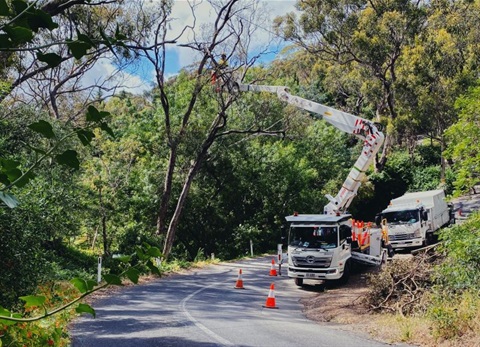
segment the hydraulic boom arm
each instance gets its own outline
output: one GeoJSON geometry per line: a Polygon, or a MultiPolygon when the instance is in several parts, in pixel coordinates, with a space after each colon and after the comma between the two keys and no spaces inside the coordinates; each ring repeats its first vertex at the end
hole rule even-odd
{"type": "Polygon", "coordinates": [[[364,144],[361,153],[336,196],[326,195],[329,202],[324,208],[324,214],[339,214],[344,213],[355,196],[365,176],[366,171],[372,163],[375,156],[384,142],[384,135],[373,122],[345,112],[340,111],[324,105],[290,94],[288,88],[284,86],[270,86],[243,84],[238,84],[239,91],[245,92],[249,91],[258,92],[265,92],[276,93],[279,99],[300,108],[311,112],[315,114],[317,118],[323,119],[340,130],[358,137],[364,141],[364,144]]]}

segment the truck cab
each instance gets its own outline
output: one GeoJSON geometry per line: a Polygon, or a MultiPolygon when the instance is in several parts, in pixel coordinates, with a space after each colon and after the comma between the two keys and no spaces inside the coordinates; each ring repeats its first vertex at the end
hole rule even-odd
{"type": "Polygon", "coordinates": [[[445,195],[443,190],[430,190],[432,191],[413,192],[407,193],[402,196],[392,200],[387,208],[377,215],[376,222],[386,224],[390,243],[393,248],[411,248],[425,246],[432,243],[435,238],[435,234],[439,229],[452,223],[452,208],[445,200],[445,195]]]}
{"type": "Polygon", "coordinates": [[[347,282],[350,272],[351,244],[351,215],[347,214],[339,216],[327,215],[301,215],[296,214],[285,217],[289,224],[288,235],[288,276],[295,279],[295,283],[301,287],[304,279],[347,282]]]}

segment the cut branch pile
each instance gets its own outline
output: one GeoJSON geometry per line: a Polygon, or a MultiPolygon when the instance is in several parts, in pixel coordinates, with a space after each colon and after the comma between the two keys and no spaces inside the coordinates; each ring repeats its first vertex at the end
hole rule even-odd
{"type": "Polygon", "coordinates": [[[406,257],[393,258],[392,262],[387,265],[381,272],[370,274],[368,278],[369,290],[366,299],[366,303],[370,311],[397,313],[403,316],[416,314],[425,312],[428,301],[428,293],[433,284],[432,274],[434,265],[439,262],[439,256],[435,251],[434,247],[428,247],[412,256],[406,257]]]}

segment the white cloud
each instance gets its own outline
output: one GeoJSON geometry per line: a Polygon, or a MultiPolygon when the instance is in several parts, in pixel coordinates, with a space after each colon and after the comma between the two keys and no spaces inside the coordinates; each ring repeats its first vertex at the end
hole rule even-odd
{"type": "MultiPolygon", "coordinates": [[[[213,23],[216,18],[216,13],[210,2],[205,0],[177,0],[174,4],[171,17],[170,28],[168,34],[167,39],[177,38],[186,26],[195,26],[193,30],[186,31],[178,41],[178,43],[187,43],[199,38],[202,33],[202,28],[209,26],[213,27],[213,23]],[[194,5],[195,19],[192,13],[191,6],[194,5]]],[[[295,10],[295,1],[260,0],[262,6],[266,8],[259,7],[259,11],[266,16],[267,21],[260,25],[257,25],[254,35],[251,39],[252,43],[249,48],[251,50],[257,50],[262,47],[266,47],[272,39],[273,35],[271,28],[271,23],[276,16],[282,15],[295,10]]],[[[136,93],[140,93],[151,88],[154,74],[153,69],[149,64],[145,64],[137,75],[132,69],[130,73],[123,70],[119,76],[122,80],[123,87],[121,89],[136,93]],[[143,78],[152,78],[147,81],[141,79],[143,78]]],[[[175,74],[181,68],[189,65],[195,62],[198,57],[191,49],[171,45],[167,50],[167,57],[166,61],[167,65],[167,75],[175,74]]],[[[115,72],[116,68],[106,59],[99,62],[86,76],[85,84],[93,82],[101,76],[109,76],[115,72]]],[[[271,59],[274,57],[270,54],[267,59],[271,59]]]]}
{"type": "MultiPolygon", "coordinates": [[[[209,1],[177,0],[174,4],[172,12],[172,33],[171,37],[177,36],[186,25],[195,26],[195,35],[200,35],[201,28],[208,25],[213,26],[213,22],[216,18],[216,13],[209,1]],[[193,3],[195,6],[195,23],[190,7],[193,3]]],[[[260,0],[260,7],[258,8],[266,17],[266,21],[262,24],[256,25],[252,23],[256,27],[256,31],[251,39],[253,45],[249,48],[254,50],[262,47],[266,47],[273,39],[277,39],[271,29],[271,24],[276,16],[279,16],[295,10],[295,6],[296,1],[290,1],[260,0]]],[[[169,47],[174,51],[177,56],[178,62],[174,62],[176,66],[184,67],[194,62],[196,57],[191,50],[179,47],[169,47]]],[[[182,43],[192,42],[194,35],[190,30],[178,41],[182,43]]]]}

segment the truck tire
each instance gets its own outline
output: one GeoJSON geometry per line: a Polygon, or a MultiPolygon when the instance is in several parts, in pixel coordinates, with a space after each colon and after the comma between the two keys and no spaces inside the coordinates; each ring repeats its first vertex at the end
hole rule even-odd
{"type": "Polygon", "coordinates": [[[350,276],[351,270],[351,265],[349,260],[345,265],[343,274],[342,275],[339,279],[334,280],[330,280],[326,281],[326,284],[330,287],[334,287],[341,286],[347,284],[350,276]]]}
{"type": "Polygon", "coordinates": [[[303,278],[295,278],[294,280],[296,285],[301,287],[302,285],[303,287],[303,278]]]}
{"type": "Polygon", "coordinates": [[[350,261],[346,261],[348,262],[345,264],[344,271],[341,278],[338,279],[337,282],[340,285],[345,285],[348,281],[350,276],[351,270],[351,265],[350,261]]]}
{"type": "Polygon", "coordinates": [[[434,234],[431,232],[426,233],[426,234],[424,242],[423,241],[424,246],[428,246],[434,244],[435,242],[434,234]]]}

